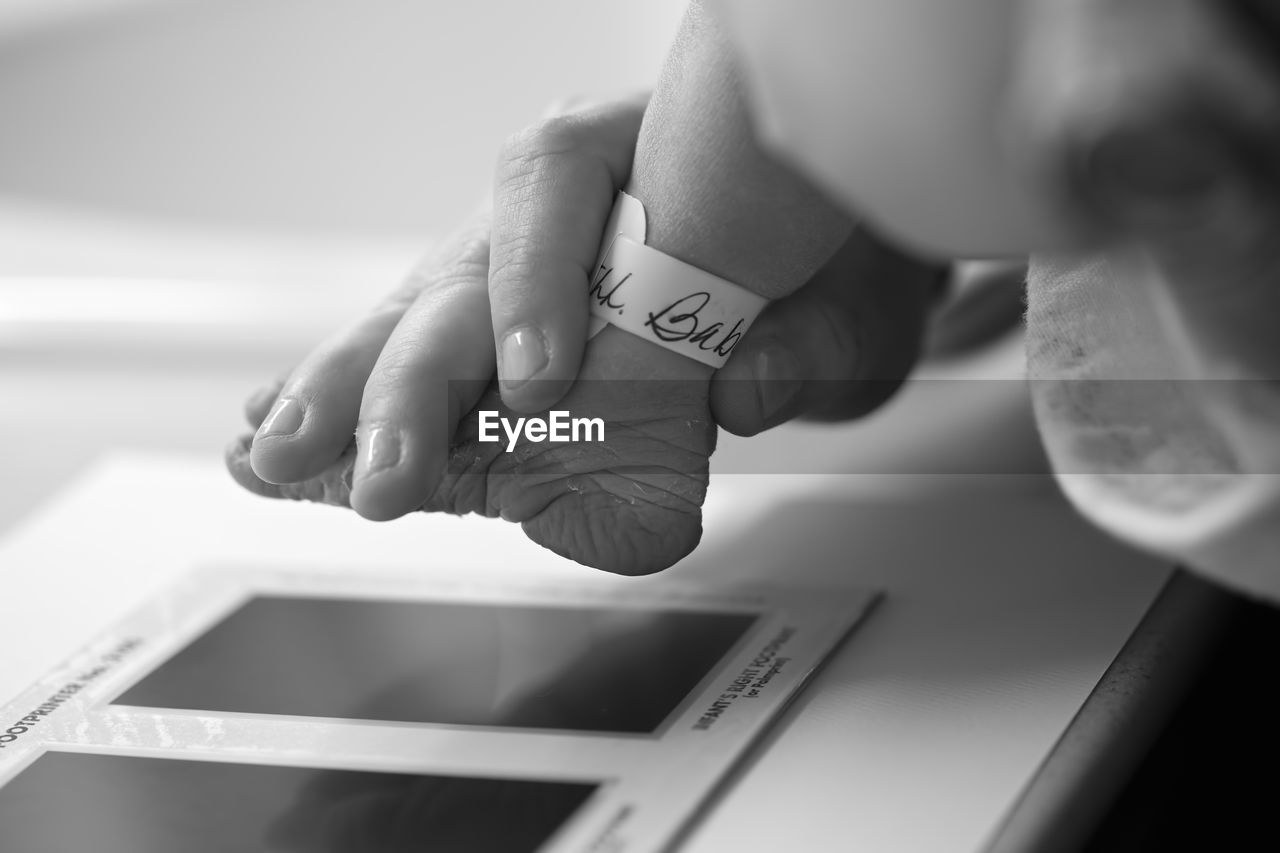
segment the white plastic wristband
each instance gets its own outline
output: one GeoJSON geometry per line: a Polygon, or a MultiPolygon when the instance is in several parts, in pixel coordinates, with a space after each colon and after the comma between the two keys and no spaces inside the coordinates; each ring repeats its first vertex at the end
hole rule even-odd
{"type": "Polygon", "coordinates": [[[623,192],[619,192],[590,282],[590,321],[587,336],[593,337],[608,324],[713,367],[720,368],[768,301],[737,285],[645,245],[646,219],[642,202],[623,192]]]}

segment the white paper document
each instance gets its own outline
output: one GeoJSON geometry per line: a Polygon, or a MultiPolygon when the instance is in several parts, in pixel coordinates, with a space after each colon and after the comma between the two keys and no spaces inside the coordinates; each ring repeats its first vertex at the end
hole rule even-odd
{"type": "Polygon", "coordinates": [[[0,849],[140,853],[264,850],[654,851],[670,843],[779,710],[868,609],[874,596],[854,590],[728,590],[673,584],[647,588],[447,582],[361,573],[307,573],[220,567],[199,572],[148,604],[0,711],[0,849]]]}
{"type": "MultiPolygon", "coordinates": [[[[682,853],[741,849],[975,852],[985,849],[1169,576],[1166,565],[1118,546],[1077,518],[1052,489],[1008,479],[746,476],[712,478],[703,543],[686,561],[654,577],[620,578],[572,564],[528,542],[518,526],[495,520],[421,515],[375,525],[346,510],[260,499],[238,489],[217,461],[135,454],[110,458],[0,541],[0,734],[26,727],[0,751],[0,802],[21,792],[27,809],[56,811],[59,831],[93,833],[103,819],[160,814],[177,827],[205,812],[258,827],[257,851],[377,849],[359,828],[404,826],[428,800],[452,815],[474,794],[503,797],[504,808],[480,810],[486,821],[505,830],[499,814],[544,816],[529,832],[547,849],[644,849],[649,839],[668,839],[682,853]],[[883,596],[798,693],[796,684],[862,613],[870,589],[883,596]]],[[[147,851],[148,835],[130,835],[130,853],[147,851]]],[[[453,837],[435,826],[436,850],[453,837]]]]}

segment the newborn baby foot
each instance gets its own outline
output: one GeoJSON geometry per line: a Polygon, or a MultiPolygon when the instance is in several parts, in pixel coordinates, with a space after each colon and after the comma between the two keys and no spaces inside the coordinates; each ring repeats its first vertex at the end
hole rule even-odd
{"type": "MultiPolygon", "coordinates": [[[[467,383],[414,383],[401,374],[393,396],[399,411],[437,412],[382,428],[395,431],[396,448],[379,459],[376,445],[387,437],[362,427],[363,447],[352,441],[324,469],[291,482],[268,483],[255,473],[255,461],[270,474],[281,460],[254,458],[254,435],[244,435],[228,448],[227,465],[238,483],[261,495],[352,506],[352,479],[367,482],[391,474],[381,491],[354,496],[366,515],[391,518],[415,507],[396,505],[409,494],[428,495],[416,508],[429,512],[474,513],[521,523],[528,537],[555,552],[589,566],[624,574],[643,574],[668,567],[692,551],[701,536],[701,510],[716,433],[707,405],[709,368],[616,329],[606,328],[589,346],[578,381],[556,408],[576,418],[601,418],[604,441],[534,442],[522,437],[508,453],[508,436],[498,427],[496,441],[480,441],[478,411],[496,412],[514,426],[519,416],[503,406],[491,384],[470,413],[461,418],[448,450],[437,448],[444,463],[434,488],[420,481],[433,475],[429,464],[421,464],[434,443],[448,437],[441,426],[443,402],[467,401],[467,383]]],[[[362,390],[368,410],[370,393],[336,375],[306,424],[313,445],[324,444],[322,436],[351,435],[354,425],[348,413],[359,410],[362,390]]],[[[257,428],[275,402],[269,395],[250,404],[250,425],[257,428]]]]}

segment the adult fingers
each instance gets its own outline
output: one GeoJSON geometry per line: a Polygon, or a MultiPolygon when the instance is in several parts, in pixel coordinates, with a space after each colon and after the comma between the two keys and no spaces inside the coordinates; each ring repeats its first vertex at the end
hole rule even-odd
{"type": "MultiPolygon", "coordinates": [[[[277,382],[254,393],[246,403],[246,417],[256,430],[249,456],[254,474],[270,484],[295,483],[311,478],[328,468],[350,444],[367,379],[398,322],[419,293],[440,275],[460,264],[474,263],[474,258],[487,259],[487,217],[482,216],[422,262],[412,274],[370,314],[328,338],[313,350],[283,382],[277,382]]],[[[484,347],[491,348],[486,335],[479,339],[484,347]]]]}
{"type": "Polygon", "coordinates": [[[711,386],[711,412],[719,425],[738,435],[752,435],[798,416],[837,419],[857,417],[877,408],[897,389],[919,356],[927,307],[946,271],[936,266],[924,264],[891,250],[860,228],[833,257],[801,290],[768,306],[734,350],[727,364],[715,373],[711,386]]]}
{"type": "Polygon", "coordinates": [[[495,192],[489,294],[501,394],[506,405],[519,411],[546,410],[562,397],[577,376],[586,340],[588,280],[615,194],[626,183],[647,97],[637,97],[547,118],[507,142],[500,157],[495,192]]]}
{"type": "Polygon", "coordinates": [[[254,391],[246,400],[244,406],[244,413],[246,421],[252,429],[257,430],[269,413],[279,395],[288,376],[286,375],[254,391]]]}
{"type": "MultiPolygon", "coordinates": [[[[383,310],[366,317],[327,339],[309,354],[282,385],[257,429],[249,457],[255,474],[269,483],[291,483],[307,479],[321,472],[337,459],[350,442],[365,382],[386,340],[399,318],[399,311],[383,310]]],[[[251,419],[260,411],[267,392],[257,392],[246,407],[251,419]]]]}
{"type": "Polygon", "coordinates": [[[454,253],[452,263],[435,271],[389,336],[364,386],[356,432],[357,453],[350,497],[352,507],[364,517],[379,521],[394,518],[418,509],[437,488],[449,454],[450,442],[460,418],[472,409],[493,378],[494,358],[488,303],[488,242],[484,234],[477,234],[454,253]]]}

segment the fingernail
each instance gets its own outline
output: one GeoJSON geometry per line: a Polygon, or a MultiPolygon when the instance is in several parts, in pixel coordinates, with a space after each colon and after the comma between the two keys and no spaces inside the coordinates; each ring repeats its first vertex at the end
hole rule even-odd
{"type": "Polygon", "coordinates": [[[755,372],[762,418],[766,424],[777,416],[797,395],[802,385],[800,365],[793,353],[782,345],[772,344],[759,351],[755,361],[755,372]]]}
{"type": "Polygon", "coordinates": [[[526,326],[514,330],[508,333],[502,342],[500,356],[500,379],[503,387],[512,389],[520,386],[532,379],[548,365],[548,357],[544,338],[536,328],[526,326]]]}
{"type": "Polygon", "coordinates": [[[373,474],[393,467],[400,461],[401,449],[400,439],[397,431],[386,427],[375,427],[366,431],[358,442],[361,448],[362,473],[366,475],[373,474]]]}
{"type": "Polygon", "coordinates": [[[302,424],[304,416],[304,411],[300,403],[294,399],[279,399],[275,404],[259,428],[257,435],[261,437],[290,435],[296,433],[302,424]]]}

